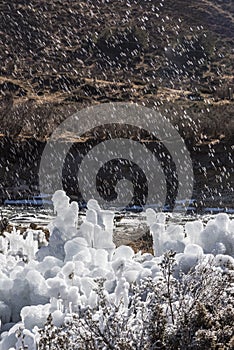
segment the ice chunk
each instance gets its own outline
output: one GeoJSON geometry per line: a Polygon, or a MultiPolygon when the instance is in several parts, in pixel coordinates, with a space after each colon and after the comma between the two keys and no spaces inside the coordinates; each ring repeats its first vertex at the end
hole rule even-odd
{"type": "Polygon", "coordinates": [[[108,252],[106,250],[102,249],[98,249],[94,251],[93,256],[93,262],[94,266],[97,266],[101,268],[107,268],[108,260],[108,252]]]}
{"type": "Polygon", "coordinates": [[[9,276],[11,280],[13,280],[17,278],[20,278],[21,274],[22,275],[24,268],[21,266],[16,266],[13,271],[11,271],[9,276]]]}
{"type": "Polygon", "coordinates": [[[16,350],[21,350],[22,348],[27,349],[33,350],[37,350],[36,338],[35,336],[30,330],[26,329],[22,329],[21,334],[21,335],[16,343],[16,350]]]}
{"type": "Polygon", "coordinates": [[[217,213],[215,220],[215,224],[220,231],[224,231],[224,232],[228,231],[229,222],[229,218],[227,214],[225,213],[219,213],[218,215],[217,213]]]}
{"type": "Polygon", "coordinates": [[[120,278],[115,289],[114,296],[115,294],[115,303],[117,306],[119,305],[121,301],[123,301],[124,307],[127,308],[129,303],[129,284],[123,276],[122,278],[120,278]]]}
{"type": "MultiPolygon", "coordinates": [[[[114,259],[111,265],[112,265],[112,268],[116,277],[119,278],[121,277],[124,270],[126,264],[126,260],[123,258],[118,257],[114,259]]],[[[113,256],[114,258],[114,255],[113,256]]]]}
{"type": "Polygon", "coordinates": [[[57,276],[53,278],[50,278],[46,281],[48,286],[48,293],[50,297],[54,297],[57,298],[65,294],[66,292],[67,286],[65,280],[57,276]]]}
{"type": "Polygon", "coordinates": [[[27,231],[27,235],[25,241],[24,239],[23,250],[23,254],[27,256],[28,258],[28,260],[32,260],[35,256],[35,255],[38,250],[38,241],[36,240],[34,240],[34,233],[31,229],[30,231],[27,231]]]}
{"type": "Polygon", "coordinates": [[[66,263],[63,267],[61,271],[61,272],[65,278],[65,279],[67,282],[67,284],[73,283],[72,282],[72,280],[74,276],[75,270],[75,263],[71,261],[70,261],[66,263]],[[70,280],[70,283],[69,282],[70,280]]]}
{"type": "Polygon", "coordinates": [[[90,294],[87,300],[87,306],[88,304],[90,308],[95,308],[97,306],[97,302],[98,298],[97,299],[97,294],[96,292],[92,290],[90,293],[90,294]]]}
{"type": "Polygon", "coordinates": [[[73,261],[75,265],[75,276],[76,274],[75,278],[77,276],[82,276],[84,273],[85,275],[85,273],[87,269],[86,270],[85,265],[83,261],[73,259],[73,261]]]}
{"type": "Polygon", "coordinates": [[[9,332],[5,332],[2,334],[1,335],[2,340],[0,342],[0,349],[2,350],[6,350],[15,349],[15,347],[17,340],[16,333],[18,330],[18,329],[23,327],[23,323],[21,321],[20,323],[13,325],[14,326],[10,328],[9,332]]]}
{"type": "Polygon", "coordinates": [[[97,249],[114,249],[115,247],[114,243],[113,245],[112,236],[113,236],[112,231],[107,231],[102,229],[99,225],[95,225],[94,228],[94,234],[93,247],[97,249]]]}
{"type": "Polygon", "coordinates": [[[45,304],[47,305],[27,306],[23,307],[21,311],[21,317],[25,327],[29,330],[31,330],[36,326],[40,328],[42,328],[46,322],[50,312],[50,304],[45,304]]]}
{"type": "Polygon", "coordinates": [[[199,260],[198,256],[194,254],[185,254],[181,253],[176,255],[176,260],[178,264],[175,269],[175,274],[177,278],[179,274],[179,271],[181,271],[186,274],[193,268],[195,267],[199,260]]]}
{"type": "Polygon", "coordinates": [[[90,210],[91,209],[97,211],[95,212],[100,212],[101,209],[97,201],[97,200],[94,199],[90,199],[87,204],[87,208],[90,210]]]}
{"type": "Polygon", "coordinates": [[[90,251],[90,249],[88,248],[86,248],[82,250],[73,257],[73,261],[75,262],[78,261],[82,262],[87,265],[89,263],[92,261],[92,257],[90,251]]]}
{"type": "MultiPolygon", "coordinates": [[[[8,322],[10,323],[5,323],[3,326],[3,323],[0,329],[0,333],[7,332],[16,324],[12,322],[8,322]]],[[[1,346],[0,348],[1,350],[1,346]]]]}
{"type": "Polygon", "coordinates": [[[101,210],[100,213],[102,224],[104,225],[105,231],[109,232],[110,234],[111,240],[112,242],[112,237],[114,225],[114,212],[109,210],[101,210]]]}
{"type": "Polygon", "coordinates": [[[183,226],[181,225],[169,224],[166,230],[166,235],[168,240],[182,241],[184,238],[184,233],[183,226]]]}
{"type": "Polygon", "coordinates": [[[9,323],[11,318],[11,310],[9,306],[5,303],[2,301],[0,301],[0,320],[2,325],[6,323],[9,323]]]}
{"type": "Polygon", "coordinates": [[[190,243],[199,244],[200,244],[200,235],[204,228],[203,225],[202,221],[198,220],[194,220],[196,221],[187,222],[185,225],[185,230],[186,234],[189,239],[190,243]]]}
{"type": "Polygon", "coordinates": [[[81,280],[81,290],[84,294],[87,297],[85,298],[89,298],[91,291],[97,288],[97,285],[92,278],[88,277],[82,277],[81,280]]]}
{"type": "Polygon", "coordinates": [[[159,256],[163,253],[163,249],[162,245],[165,238],[165,232],[164,225],[162,224],[156,223],[151,226],[150,231],[153,237],[153,244],[154,254],[155,256],[159,256]]]}
{"type": "Polygon", "coordinates": [[[226,249],[225,245],[221,242],[216,242],[214,248],[211,253],[214,255],[221,254],[225,254],[226,250],[226,249]]]}
{"type": "Polygon", "coordinates": [[[124,271],[122,275],[126,280],[126,281],[130,283],[134,283],[136,281],[139,274],[139,271],[134,269],[129,269],[125,271],[124,271]]]}
{"type": "Polygon", "coordinates": [[[230,232],[230,221],[228,215],[224,213],[219,213],[221,214],[216,215],[215,219],[209,221],[205,229],[201,233],[201,244],[207,254],[211,252],[217,253],[217,244],[222,244],[223,251],[225,250],[226,254],[230,255],[234,255],[234,236],[232,232],[230,232]]]}
{"type": "Polygon", "coordinates": [[[64,246],[65,256],[65,261],[69,261],[72,260],[74,256],[83,250],[88,250],[86,249],[88,245],[88,244],[85,238],[81,237],[77,237],[75,238],[67,241],[64,246]]]}
{"type": "Polygon", "coordinates": [[[53,207],[54,205],[54,210],[57,215],[58,216],[62,218],[64,217],[64,215],[69,207],[69,206],[70,199],[69,198],[63,190],[57,190],[52,197],[53,207]]]}
{"type": "Polygon", "coordinates": [[[57,229],[60,233],[62,240],[65,241],[72,238],[72,237],[76,236],[77,232],[77,228],[78,216],[79,208],[76,202],[69,203],[70,199],[69,198],[64,191],[60,190],[56,191],[52,198],[54,206],[54,210],[57,216],[49,226],[50,231],[53,233],[54,229],[57,229]]]}
{"type": "Polygon", "coordinates": [[[79,288],[77,286],[73,286],[69,288],[68,295],[68,301],[72,303],[73,306],[76,306],[80,304],[80,297],[79,288]]]}
{"type": "Polygon", "coordinates": [[[165,227],[166,219],[166,214],[161,212],[162,213],[157,213],[156,216],[156,223],[163,224],[165,227]]]}
{"type": "Polygon", "coordinates": [[[86,213],[86,221],[87,221],[94,225],[97,225],[98,221],[97,211],[96,213],[96,211],[92,209],[88,209],[86,213]]]}
{"type": "Polygon", "coordinates": [[[234,237],[234,219],[233,219],[229,221],[229,225],[228,230],[234,237]]]}
{"type": "Polygon", "coordinates": [[[151,208],[147,208],[146,211],[146,221],[148,226],[151,227],[155,222],[156,224],[156,214],[155,210],[154,210],[151,208]]]}
{"type": "Polygon", "coordinates": [[[30,292],[29,294],[31,303],[36,305],[37,304],[44,304],[49,301],[48,298],[48,288],[46,282],[44,278],[38,271],[34,270],[29,270],[25,277],[29,284],[30,292]]]}
{"type": "Polygon", "coordinates": [[[43,261],[38,264],[37,270],[43,275],[44,275],[50,271],[55,267],[57,267],[61,268],[63,266],[63,262],[59,259],[53,256],[46,256],[43,261]]]}
{"type": "Polygon", "coordinates": [[[78,219],[79,207],[77,202],[73,201],[71,203],[64,216],[64,222],[66,226],[71,227],[77,227],[78,219]]]}
{"type": "Polygon", "coordinates": [[[202,247],[198,246],[200,245],[194,244],[189,244],[185,247],[184,252],[185,254],[189,255],[193,255],[199,257],[199,258],[203,256],[203,251],[202,247]]]}
{"type": "Polygon", "coordinates": [[[8,250],[8,243],[9,243],[7,239],[4,237],[0,236],[0,253],[4,254],[5,256],[8,250]]]}
{"type": "Polygon", "coordinates": [[[194,244],[189,244],[184,248],[184,253],[180,253],[175,256],[176,262],[177,260],[177,265],[175,268],[174,274],[178,279],[179,275],[180,271],[181,271],[186,274],[193,268],[194,268],[199,261],[201,261],[204,255],[203,253],[203,249],[198,245],[194,244]]]}
{"type": "Polygon", "coordinates": [[[162,246],[162,251],[165,252],[171,250],[177,253],[180,253],[184,251],[185,245],[184,243],[178,240],[171,240],[164,242],[162,246]]]}
{"type": "Polygon", "coordinates": [[[38,249],[38,241],[34,239],[34,233],[31,229],[26,232],[26,237],[24,238],[20,233],[20,231],[13,228],[12,232],[10,233],[6,232],[3,234],[7,237],[3,239],[5,240],[1,240],[0,243],[5,253],[11,254],[15,256],[21,256],[21,257],[25,256],[29,259],[27,260],[32,260],[34,257],[38,249]],[[9,245],[8,247],[8,243],[9,241],[9,245]]]}
{"type": "Polygon", "coordinates": [[[0,294],[1,300],[6,301],[9,299],[9,291],[12,290],[14,284],[14,280],[13,280],[4,274],[1,273],[0,276],[0,294]]]}
{"type": "Polygon", "coordinates": [[[122,246],[119,247],[115,249],[113,255],[112,260],[116,260],[120,258],[123,259],[127,260],[131,260],[133,258],[134,254],[134,252],[132,248],[131,247],[122,245],[122,246]]]}
{"type": "Polygon", "coordinates": [[[152,277],[152,273],[151,269],[147,268],[145,268],[140,272],[138,277],[139,281],[146,278],[151,277],[152,277]]]}
{"type": "Polygon", "coordinates": [[[65,317],[64,313],[63,313],[59,310],[54,311],[51,315],[52,317],[52,323],[57,327],[61,327],[63,325],[65,317]]]}
{"type": "Polygon", "coordinates": [[[215,244],[218,240],[218,236],[219,236],[218,232],[217,227],[214,223],[209,223],[201,233],[200,235],[201,245],[206,253],[210,253],[215,248],[215,244]]]}
{"type": "Polygon", "coordinates": [[[104,282],[104,286],[105,290],[110,294],[115,292],[114,291],[116,287],[116,279],[108,279],[104,282]]]}
{"type": "Polygon", "coordinates": [[[64,247],[64,241],[61,235],[61,234],[60,230],[56,227],[54,227],[52,232],[48,246],[42,247],[39,250],[36,254],[36,256],[37,260],[41,262],[47,256],[53,256],[61,260],[64,260],[65,256],[64,247]]]}
{"type": "Polygon", "coordinates": [[[94,225],[92,223],[85,221],[87,222],[82,223],[81,227],[80,228],[80,234],[86,241],[89,247],[93,247],[94,235],[94,225]]]}

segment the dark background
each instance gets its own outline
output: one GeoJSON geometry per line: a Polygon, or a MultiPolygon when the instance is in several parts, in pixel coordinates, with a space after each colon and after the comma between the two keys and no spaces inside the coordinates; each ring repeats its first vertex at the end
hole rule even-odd
{"type": "MultiPolygon", "coordinates": [[[[39,192],[37,174],[41,155],[46,141],[57,125],[76,111],[94,104],[123,101],[128,102],[132,101],[159,110],[177,127],[190,150],[194,165],[195,179],[194,196],[202,206],[230,206],[233,199],[233,160],[234,102],[233,98],[234,86],[233,72],[234,52],[234,1],[215,0],[118,1],[44,1],[40,0],[26,1],[1,0],[0,6],[0,198],[25,198],[39,192]]],[[[96,136],[90,132],[77,147],[80,152],[92,142],[96,136]]],[[[76,135],[64,135],[64,141],[73,139],[76,144],[76,135]]],[[[71,195],[78,198],[80,194],[75,190],[71,195]]]]}

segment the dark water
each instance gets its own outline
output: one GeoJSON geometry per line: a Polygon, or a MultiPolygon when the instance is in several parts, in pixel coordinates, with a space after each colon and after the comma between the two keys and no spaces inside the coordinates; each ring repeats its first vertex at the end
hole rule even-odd
{"type": "MultiPolygon", "coordinates": [[[[217,210],[231,210],[234,206],[234,178],[233,155],[233,145],[229,142],[228,144],[221,142],[213,145],[207,144],[196,146],[188,146],[193,164],[194,178],[194,185],[192,198],[196,203],[197,212],[206,212],[208,208],[217,208],[217,210]]],[[[0,143],[0,199],[3,204],[23,204],[37,206],[41,204],[39,198],[34,199],[34,196],[40,193],[38,174],[40,163],[40,159],[45,143],[32,141],[22,142],[18,143],[8,139],[0,143]]],[[[73,154],[67,157],[68,167],[65,163],[63,174],[63,184],[65,190],[72,200],[77,200],[81,206],[84,204],[79,190],[79,186],[77,178],[77,170],[83,156],[94,146],[96,141],[91,141],[85,144],[79,144],[78,142],[72,150],[73,154]]],[[[100,170],[97,183],[102,189],[102,183],[108,182],[108,191],[110,191],[110,197],[114,192],[114,186],[119,178],[123,177],[136,182],[136,190],[134,200],[132,204],[137,205],[141,204],[141,199],[146,187],[140,186],[134,178],[134,174],[140,183],[145,179],[139,175],[139,171],[133,166],[129,165],[126,167],[117,167],[118,171],[110,164],[109,168],[100,170]]],[[[173,191],[168,190],[171,195],[171,202],[173,202],[173,191]]],[[[48,184],[50,181],[50,177],[54,174],[48,174],[48,184]]],[[[154,142],[151,142],[149,147],[154,148],[154,142]]],[[[170,181],[170,176],[166,174],[170,181]]]]}

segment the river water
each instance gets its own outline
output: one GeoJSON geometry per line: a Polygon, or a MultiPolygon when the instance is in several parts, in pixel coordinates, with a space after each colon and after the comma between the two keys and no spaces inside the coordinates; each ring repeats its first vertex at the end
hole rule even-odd
{"type": "MultiPolygon", "coordinates": [[[[115,213],[115,219],[114,240],[117,245],[127,244],[140,238],[148,231],[146,220],[145,212],[136,212],[124,211],[115,213]]],[[[30,224],[33,223],[40,227],[46,227],[55,216],[52,208],[45,208],[18,206],[1,206],[0,209],[2,217],[6,217],[9,221],[9,224],[16,227],[29,227],[30,224]]],[[[185,225],[186,222],[200,219],[205,224],[219,211],[213,207],[213,213],[209,212],[212,208],[207,208],[207,212],[203,214],[187,214],[183,212],[166,213],[166,224],[176,224],[185,225]]],[[[85,210],[80,210],[78,225],[80,225],[84,219],[85,215],[85,210]]],[[[234,210],[230,210],[228,214],[230,218],[234,219],[234,210]]]]}

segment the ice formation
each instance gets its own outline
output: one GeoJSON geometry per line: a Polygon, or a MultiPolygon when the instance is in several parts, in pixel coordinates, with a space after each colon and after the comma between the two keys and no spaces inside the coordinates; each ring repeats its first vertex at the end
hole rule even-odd
{"type": "Polygon", "coordinates": [[[66,315],[86,306],[94,308],[97,303],[97,279],[103,278],[105,291],[111,303],[118,305],[122,304],[124,309],[128,308],[130,294],[129,290],[132,283],[137,283],[144,278],[151,277],[155,282],[159,279],[162,273],[159,266],[164,252],[171,249],[177,252],[175,257],[177,264],[175,272],[177,278],[181,272],[187,273],[196,263],[205,261],[211,255],[215,260],[215,264],[223,269],[228,264],[234,264],[234,228],[233,221],[225,214],[219,214],[204,227],[201,221],[188,222],[185,226],[166,223],[166,215],[162,213],[157,213],[152,209],[147,209],[146,213],[147,223],[153,238],[154,255],[139,252],[135,254],[131,247],[121,246],[116,248],[113,242],[114,220],[114,212],[102,210],[96,200],[88,201],[86,216],[82,224],[78,228],[78,205],[74,202],[70,203],[69,199],[63,191],[57,191],[53,197],[53,201],[56,217],[49,226],[50,234],[49,244],[41,244],[39,249],[38,238],[33,230],[28,230],[24,238],[15,230],[11,233],[5,233],[0,239],[0,321],[1,327],[0,350],[15,349],[20,349],[21,344],[15,333],[20,332],[24,335],[24,343],[32,350],[36,349],[38,335],[37,331],[38,327],[42,327],[50,313],[54,324],[58,327],[63,324],[66,315]]]}

